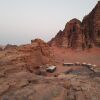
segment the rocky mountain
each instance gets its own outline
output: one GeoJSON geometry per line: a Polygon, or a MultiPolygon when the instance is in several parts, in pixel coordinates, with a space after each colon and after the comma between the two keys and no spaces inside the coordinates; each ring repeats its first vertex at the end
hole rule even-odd
{"type": "Polygon", "coordinates": [[[85,37],[86,45],[90,44],[91,45],[95,44],[93,45],[99,45],[100,47],[100,2],[99,0],[97,4],[92,11],[86,16],[84,17],[82,22],[83,32],[85,35],[85,37]]]}
{"type": "Polygon", "coordinates": [[[74,49],[80,48],[82,49],[89,48],[93,46],[98,46],[100,42],[100,13],[99,15],[100,9],[100,1],[99,1],[95,8],[94,8],[90,14],[85,17],[84,18],[82,22],[75,18],[69,21],[66,25],[63,31],[60,30],[56,36],[48,43],[47,43],[40,39],[31,40],[31,44],[19,45],[21,46],[11,45],[9,44],[5,46],[0,46],[0,100],[100,100],[100,48],[95,48],[89,49],[82,51],[77,52],[73,50],[64,48],[57,48],[60,47],[66,47],[74,49]],[[51,73],[46,70],[52,66],[52,65],[57,67],[55,71],[51,73]],[[70,66],[67,65],[69,64],[70,66]]]}
{"type": "Polygon", "coordinates": [[[66,25],[63,31],[60,30],[56,36],[50,41],[49,40],[49,45],[54,46],[64,47],[75,48],[73,49],[77,48],[81,48],[83,49],[87,48],[91,48],[94,44],[95,46],[100,45],[100,12],[99,14],[100,10],[100,2],[99,0],[95,8],[91,11],[89,15],[85,16],[82,22],[75,18],[69,21],[66,25]]]}
{"type": "Polygon", "coordinates": [[[81,31],[81,22],[77,19],[73,19],[69,21],[66,25],[64,30],[63,31],[59,31],[55,38],[50,41],[49,44],[51,45],[55,45],[63,47],[76,48],[81,46],[84,41],[83,39],[83,35],[81,31]]]}

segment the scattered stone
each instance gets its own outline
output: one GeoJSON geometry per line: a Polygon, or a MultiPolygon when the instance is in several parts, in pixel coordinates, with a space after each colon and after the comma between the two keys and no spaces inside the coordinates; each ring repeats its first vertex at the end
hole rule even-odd
{"type": "Polygon", "coordinates": [[[47,71],[48,72],[52,73],[56,70],[56,66],[50,66],[46,69],[47,71]]]}

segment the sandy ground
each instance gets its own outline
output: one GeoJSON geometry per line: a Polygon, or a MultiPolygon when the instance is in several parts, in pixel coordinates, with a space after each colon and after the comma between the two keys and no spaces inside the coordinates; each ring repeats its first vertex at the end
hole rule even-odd
{"type": "MultiPolygon", "coordinates": [[[[54,74],[58,73],[58,74],[66,71],[70,69],[76,70],[74,69],[78,69],[82,66],[75,66],[65,67],[64,68],[63,63],[73,63],[77,62],[84,63],[82,62],[93,64],[94,66],[94,64],[98,66],[96,67],[100,67],[100,48],[94,48],[87,50],[84,51],[80,50],[74,50],[63,48],[52,47],[52,51],[55,57],[55,62],[54,60],[55,63],[53,64],[57,66],[57,69],[54,74]]],[[[51,73],[50,75],[52,75],[51,73]]]]}

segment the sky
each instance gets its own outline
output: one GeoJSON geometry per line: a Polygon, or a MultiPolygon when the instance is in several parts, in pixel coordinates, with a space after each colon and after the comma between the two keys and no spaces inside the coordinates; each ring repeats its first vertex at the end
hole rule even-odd
{"type": "Polygon", "coordinates": [[[66,23],[70,20],[74,18],[76,18],[82,21],[83,17],[89,13],[95,6],[97,4],[98,0],[0,0],[0,44],[6,45],[7,44],[19,44],[17,45],[23,44],[30,43],[31,40],[37,38],[43,39],[44,41],[48,41],[56,35],[59,30],[63,30],[65,26],[66,23]]]}

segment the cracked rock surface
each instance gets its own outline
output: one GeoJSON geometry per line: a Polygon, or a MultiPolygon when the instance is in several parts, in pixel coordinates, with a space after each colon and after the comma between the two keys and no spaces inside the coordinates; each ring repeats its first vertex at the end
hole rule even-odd
{"type": "Polygon", "coordinates": [[[100,100],[100,79],[99,77],[83,76],[79,76],[70,74],[68,75],[62,76],[55,78],[57,77],[48,77],[38,76],[28,72],[22,71],[24,72],[15,73],[11,75],[5,76],[5,78],[0,78],[0,100],[100,100]]]}

